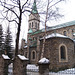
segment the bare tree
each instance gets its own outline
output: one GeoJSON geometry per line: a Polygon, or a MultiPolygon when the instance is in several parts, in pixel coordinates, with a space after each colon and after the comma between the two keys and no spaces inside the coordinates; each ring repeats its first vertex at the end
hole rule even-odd
{"type": "Polygon", "coordinates": [[[26,11],[30,12],[31,8],[29,7],[30,5],[30,1],[32,0],[0,0],[0,4],[2,8],[1,10],[1,14],[3,18],[1,19],[6,20],[10,22],[13,22],[13,24],[16,23],[17,25],[17,29],[16,42],[15,52],[15,56],[18,55],[19,41],[20,32],[22,20],[22,16],[26,14],[25,13],[26,11]],[[10,20],[9,17],[12,13],[12,17],[10,20]]]}
{"type": "Polygon", "coordinates": [[[45,38],[47,34],[46,33],[47,21],[54,19],[52,20],[57,19],[59,19],[57,18],[64,16],[60,13],[59,12],[59,8],[56,7],[57,4],[63,1],[66,1],[64,0],[47,0],[46,3],[47,1],[46,10],[40,14],[45,14],[45,20],[44,18],[45,22],[44,21],[45,28],[45,32],[44,37],[42,50],[41,57],[42,59],[44,57],[44,53],[45,43],[46,39],[45,38]],[[54,9],[55,9],[55,10],[54,11],[54,9]]]}
{"type": "MultiPolygon", "coordinates": [[[[15,56],[18,55],[19,41],[20,32],[22,20],[22,16],[25,15],[26,12],[30,12],[31,8],[30,4],[31,2],[31,0],[0,0],[0,4],[2,8],[1,10],[1,14],[3,18],[1,19],[6,20],[8,20],[6,21],[12,22],[17,24],[17,29],[16,42],[15,55],[15,56]],[[12,13],[12,16],[11,17],[13,18],[9,19],[9,17],[12,13]]],[[[39,11],[39,14],[44,14],[46,18],[45,19],[45,36],[46,34],[46,24],[49,19],[53,19],[57,17],[58,18],[60,16],[62,16],[55,11],[58,11],[58,9],[57,7],[54,11],[52,8],[62,1],[63,1],[65,0],[46,0],[46,1],[44,4],[47,6],[44,6],[46,10],[42,10],[44,11],[40,13],[39,11]],[[48,4],[47,2],[48,1],[48,4]]],[[[43,44],[42,54],[44,51],[44,46],[43,44]]],[[[44,1],[42,0],[40,0],[40,3],[44,1]]],[[[44,41],[45,43],[45,38],[44,41]]],[[[43,57],[43,54],[42,55],[43,57]]]]}

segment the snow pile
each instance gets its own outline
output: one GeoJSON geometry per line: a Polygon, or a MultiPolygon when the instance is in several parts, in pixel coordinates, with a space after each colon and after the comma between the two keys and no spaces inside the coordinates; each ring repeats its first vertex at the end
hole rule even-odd
{"type": "Polygon", "coordinates": [[[28,71],[37,71],[38,73],[38,69],[39,67],[33,64],[28,64],[26,68],[27,68],[28,71]]]}
{"type": "Polygon", "coordinates": [[[29,46],[24,46],[24,48],[27,48],[29,46]]]}
{"type": "Polygon", "coordinates": [[[75,68],[70,68],[72,69],[68,69],[63,71],[59,71],[58,73],[63,74],[75,74],[75,68]]]}
{"type": "Polygon", "coordinates": [[[8,56],[8,55],[1,54],[3,55],[1,56],[5,59],[10,59],[8,56]]]}
{"type": "Polygon", "coordinates": [[[39,60],[39,63],[49,63],[49,60],[45,58],[41,58],[43,59],[39,60]]]}
{"type": "Polygon", "coordinates": [[[73,33],[73,36],[75,36],[75,33],[73,33]]]}
{"type": "Polygon", "coordinates": [[[26,57],[22,55],[18,55],[18,57],[22,60],[28,60],[28,58],[26,58],[26,57]]]}

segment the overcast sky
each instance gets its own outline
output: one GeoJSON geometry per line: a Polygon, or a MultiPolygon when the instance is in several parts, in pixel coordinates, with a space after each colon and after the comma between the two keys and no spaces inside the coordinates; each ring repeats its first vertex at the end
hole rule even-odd
{"type": "MultiPolygon", "coordinates": [[[[54,21],[48,22],[48,26],[52,26],[56,25],[67,22],[75,20],[75,0],[68,0],[65,4],[65,2],[61,4],[59,4],[60,10],[60,11],[64,16],[64,17],[57,21],[54,21]]],[[[28,28],[28,16],[24,17],[22,21],[21,32],[21,38],[20,39],[24,38],[25,39],[27,40],[27,36],[28,28]]],[[[13,31],[13,29],[14,27],[15,28],[15,25],[12,29],[12,27],[11,28],[12,34],[14,38],[13,40],[15,41],[15,36],[16,30],[15,29],[13,31]]],[[[40,26],[41,28],[43,27],[41,26],[40,26]]],[[[5,28],[5,27],[4,26],[4,28],[5,28]]]]}
{"type": "MultiPolygon", "coordinates": [[[[65,16],[57,21],[52,21],[48,23],[48,26],[51,26],[63,23],[75,20],[75,0],[68,0],[65,4],[64,2],[61,4],[59,4],[60,10],[60,12],[65,16]]],[[[23,18],[22,29],[21,33],[22,35],[20,36],[26,39],[28,37],[26,36],[28,31],[28,17],[24,19],[23,18]],[[25,22],[25,23],[24,24],[24,22],[25,22]]]]}
{"type": "MultiPolygon", "coordinates": [[[[48,23],[48,26],[52,26],[56,25],[67,22],[75,20],[75,0],[69,0],[65,3],[59,4],[60,10],[60,12],[65,16],[57,21],[52,21],[48,23]]],[[[27,39],[28,25],[28,17],[24,18],[23,20],[21,32],[21,38],[27,39]]],[[[42,28],[42,26],[39,27],[42,28]]]]}

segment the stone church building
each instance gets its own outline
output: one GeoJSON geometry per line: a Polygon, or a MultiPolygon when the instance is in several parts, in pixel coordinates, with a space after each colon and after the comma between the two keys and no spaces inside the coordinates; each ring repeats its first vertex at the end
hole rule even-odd
{"type": "Polygon", "coordinates": [[[50,60],[50,69],[57,69],[70,68],[75,66],[75,40],[74,42],[75,38],[75,21],[73,21],[69,22],[54,26],[50,27],[48,27],[46,28],[47,32],[46,33],[46,37],[45,34],[45,29],[41,29],[40,31],[40,15],[38,13],[36,5],[36,1],[34,0],[34,1],[31,14],[29,16],[29,22],[28,20],[29,25],[27,39],[27,44],[24,39],[22,39],[22,43],[21,48],[23,51],[25,56],[29,58],[29,63],[33,64],[37,64],[38,62],[41,58],[42,53],[43,51],[43,57],[45,57],[50,60]],[[42,52],[43,45],[44,35],[46,40],[45,39],[45,43],[44,49],[42,52]]]}

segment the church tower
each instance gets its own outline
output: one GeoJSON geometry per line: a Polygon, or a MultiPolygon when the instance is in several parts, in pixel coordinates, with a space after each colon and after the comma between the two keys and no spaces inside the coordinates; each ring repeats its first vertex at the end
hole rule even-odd
{"type": "Polygon", "coordinates": [[[34,0],[34,2],[32,8],[31,15],[30,13],[29,18],[28,25],[29,23],[28,29],[27,42],[27,57],[29,58],[29,62],[33,61],[34,63],[34,60],[36,61],[36,53],[37,45],[36,48],[33,50],[31,50],[31,47],[35,46],[37,43],[37,37],[33,37],[30,35],[34,32],[38,31],[40,27],[39,28],[40,22],[40,17],[37,10],[36,4],[36,0],[34,0]],[[32,57],[34,54],[35,59],[34,59],[31,59],[34,57],[32,57]]]}
{"type": "Polygon", "coordinates": [[[29,15],[29,19],[28,23],[29,21],[29,26],[28,30],[29,32],[27,33],[31,33],[36,31],[39,30],[40,18],[40,17],[37,10],[36,4],[36,0],[34,0],[34,2],[32,8],[31,14],[29,15]]]}

